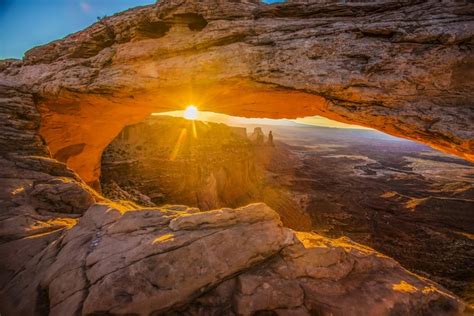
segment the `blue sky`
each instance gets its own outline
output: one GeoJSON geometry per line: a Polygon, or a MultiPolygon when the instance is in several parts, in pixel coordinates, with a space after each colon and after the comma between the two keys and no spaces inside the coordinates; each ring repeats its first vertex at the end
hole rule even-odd
{"type": "MultiPolygon", "coordinates": [[[[80,30],[95,22],[98,16],[110,15],[133,7],[155,3],[157,0],[0,0],[0,59],[11,58],[22,58],[25,51],[35,46],[41,45],[60,38],[80,30]]],[[[274,0],[268,0],[267,2],[278,2],[274,0]]]]}

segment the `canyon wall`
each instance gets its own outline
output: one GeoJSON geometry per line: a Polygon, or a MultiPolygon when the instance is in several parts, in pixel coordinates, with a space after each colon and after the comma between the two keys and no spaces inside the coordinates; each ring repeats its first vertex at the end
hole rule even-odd
{"type": "Polygon", "coordinates": [[[409,1],[341,2],[297,1],[268,5],[253,1],[214,1],[170,0],[160,2],[156,5],[137,8],[105,18],[84,30],[57,41],[29,50],[22,61],[10,60],[0,63],[0,80],[18,82],[34,95],[42,118],[41,133],[53,155],[75,170],[89,184],[96,185],[100,174],[100,158],[102,151],[125,125],[135,123],[154,112],[180,109],[191,103],[205,110],[250,117],[292,118],[313,115],[321,115],[341,121],[372,127],[391,134],[420,141],[471,160],[473,156],[473,81],[474,57],[472,51],[474,23],[472,2],[409,1]]]}
{"type": "Polygon", "coordinates": [[[105,194],[114,182],[124,189],[131,188],[136,189],[149,197],[154,204],[174,204],[179,203],[198,207],[203,210],[215,209],[226,206],[235,207],[257,201],[259,178],[252,143],[245,137],[236,134],[232,128],[222,124],[209,123],[162,116],[160,117],[151,117],[135,125],[127,126],[105,150],[102,159],[103,172],[101,179],[102,188],[105,194]]]}
{"type": "Polygon", "coordinates": [[[105,150],[102,157],[101,189],[105,196],[115,201],[128,200],[143,206],[153,206],[179,203],[205,210],[209,210],[224,207],[239,207],[254,202],[264,202],[278,212],[285,226],[297,230],[308,231],[312,228],[310,216],[300,209],[289,191],[282,188],[282,182],[274,179],[276,170],[292,162],[297,163],[290,153],[281,147],[274,147],[266,143],[262,131],[258,128],[248,138],[245,128],[227,126],[227,125],[162,116],[152,116],[136,124],[125,127],[105,150]],[[257,133],[259,138],[251,138],[257,133]]]}

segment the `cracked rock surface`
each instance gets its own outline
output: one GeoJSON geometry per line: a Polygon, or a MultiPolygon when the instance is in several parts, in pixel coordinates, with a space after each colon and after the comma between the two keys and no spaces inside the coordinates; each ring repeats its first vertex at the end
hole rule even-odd
{"type": "Polygon", "coordinates": [[[174,313],[188,315],[252,315],[260,311],[273,311],[279,315],[311,315],[315,313],[385,315],[394,314],[429,314],[446,315],[455,314],[461,310],[462,302],[435,284],[409,273],[392,259],[345,239],[331,240],[312,233],[298,233],[283,227],[277,214],[264,204],[253,204],[237,209],[224,209],[202,212],[197,209],[184,206],[165,206],[153,209],[128,210],[105,204],[94,204],[84,214],[77,223],[29,260],[25,266],[14,275],[3,289],[3,311],[31,315],[46,311],[50,315],[135,314],[144,315],[174,313]]]}

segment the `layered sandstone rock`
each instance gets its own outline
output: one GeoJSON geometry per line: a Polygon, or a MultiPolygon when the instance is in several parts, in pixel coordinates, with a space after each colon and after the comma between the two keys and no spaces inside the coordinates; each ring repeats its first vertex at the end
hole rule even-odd
{"type": "Polygon", "coordinates": [[[255,127],[252,134],[249,137],[251,141],[257,145],[263,145],[264,141],[265,141],[265,137],[261,128],[259,127],[255,127]]]}
{"type": "Polygon", "coordinates": [[[472,17],[473,5],[468,2],[408,1],[343,2],[291,1],[281,4],[267,5],[254,1],[217,1],[169,0],[160,2],[155,6],[141,7],[106,18],[82,31],[27,52],[23,61],[4,61],[0,67],[0,79],[18,83],[34,94],[42,117],[41,133],[48,145],[52,155],[72,168],[90,185],[98,182],[101,152],[125,125],[139,121],[152,112],[175,110],[192,103],[206,110],[250,117],[291,118],[318,114],[338,120],[373,127],[392,134],[420,141],[473,160],[473,72],[474,58],[472,52],[474,21],[472,17]]]}
{"type": "Polygon", "coordinates": [[[330,240],[315,234],[296,233],[282,226],[277,214],[264,204],[254,204],[238,209],[223,209],[205,212],[183,206],[166,206],[159,209],[124,210],[97,203],[88,210],[76,225],[33,257],[11,278],[2,291],[2,312],[29,315],[44,313],[49,315],[134,314],[143,315],[173,313],[188,315],[216,314],[237,315],[253,315],[259,312],[272,311],[278,315],[339,314],[356,314],[387,315],[396,313],[449,315],[461,312],[462,302],[432,283],[407,272],[391,259],[347,240],[330,240]]]}

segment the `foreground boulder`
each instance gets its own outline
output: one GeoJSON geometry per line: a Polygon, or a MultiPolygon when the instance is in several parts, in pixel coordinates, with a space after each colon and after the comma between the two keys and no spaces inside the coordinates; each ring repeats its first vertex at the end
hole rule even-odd
{"type": "Polygon", "coordinates": [[[282,226],[277,214],[264,204],[253,204],[237,209],[223,209],[204,212],[183,206],[165,206],[153,209],[128,210],[108,204],[92,205],[78,222],[31,259],[8,282],[2,291],[2,313],[27,315],[42,314],[56,315],[137,314],[142,315],[174,313],[181,315],[252,315],[263,311],[279,315],[350,314],[378,315],[411,314],[453,315],[461,312],[463,305],[461,301],[435,284],[408,272],[392,259],[345,239],[331,240],[315,234],[295,232],[282,226]]]}

